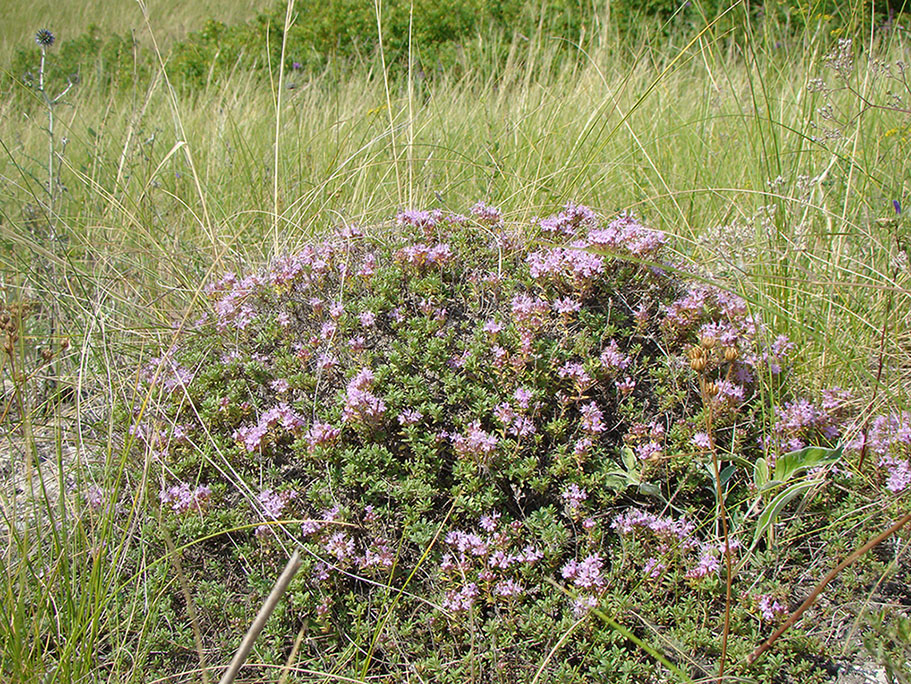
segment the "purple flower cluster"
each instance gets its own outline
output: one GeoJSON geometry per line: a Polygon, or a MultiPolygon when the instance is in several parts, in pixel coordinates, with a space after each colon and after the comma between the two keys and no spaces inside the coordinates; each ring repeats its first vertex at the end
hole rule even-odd
{"type": "Polygon", "coordinates": [[[550,281],[556,284],[564,283],[569,285],[574,290],[585,290],[591,285],[595,278],[604,273],[605,269],[605,263],[604,258],[585,249],[588,245],[583,242],[576,242],[570,248],[554,247],[530,253],[527,258],[531,276],[540,281],[550,281]]]}
{"type": "Polygon", "coordinates": [[[588,493],[584,488],[580,488],[577,484],[572,483],[562,492],[561,497],[570,513],[577,514],[581,509],[582,504],[588,497],[588,493]]]}
{"type": "Polygon", "coordinates": [[[636,457],[642,461],[657,461],[663,457],[664,449],[665,428],[662,423],[655,421],[650,424],[642,423],[634,423],[624,438],[624,442],[631,448],[634,448],[636,457]]]}
{"type": "Polygon", "coordinates": [[[386,410],[385,402],[380,398],[374,395],[371,391],[374,380],[374,375],[370,369],[364,368],[358,372],[348,384],[346,389],[345,404],[343,414],[343,421],[368,425],[380,422],[384,415],[386,410]]]}
{"type": "Polygon", "coordinates": [[[561,570],[561,574],[564,579],[571,581],[574,587],[583,592],[573,601],[573,611],[576,616],[580,617],[586,614],[597,605],[597,598],[604,590],[606,586],[606,581],[602,573],[603,561],[599,554],[590,554],[580,561],[574,559],[565,564],[561,570]]]}
{"type": "Polygon", "coordinates": [[[580,311],[582,305],[580,301],[574,298],[569,297],[565,297],[555,300],[553,303],[553,309],[559,314],[565,316],[569,316],[580,311]]]}
{"type": "Polygon", "coordinates": [[[558,376],[561,378],[569,378],[573,380],[577,390],[580,394],[592,385],[594,381],[588,374],[582,364],[577,362],[565,362],[558,370],[558,376]]]}
{"type": "Polygon", "coordinates": [[[302,283],[306,286],[318,285],[333,268],[336,254],[336,247],[331,241],[306,246],[299,252],[295,254],[281,257],[273,261],[267,275],[269,283],[274,287],[284,289],[302,283]]]}
{"type": "MultiPolygon", "coordinates": [[[[743,333],[756,334],[755,320],[750,317],[746,301],[731,292],[697,282],[690,286],[684,295],[664,308],[664,316],[660,325],[667,331],[672,331],[678,335],[683,332],[691,331],[695,325],[703,324],[706,318],[712,319],[707,323],[717,322],[720,327],[718,332],[711,332],[722,344],[734,344],[743,333]]],[[[703,333],[709,333],[707,328],[703,333]]]]}
{"type": "Polygon", "coordinates": [[[766,594],[762,594],[754,597],[756,608],[764,621],[771,622],[776,621],[789,614],[789,610],[787,606],[771,595],[766,594]]]}
{"type": "Polygon", "coordinates": [[[599,277],[606,272],[607,262],[598,252],[608,251],[620,257],[631,257],[639,259],[655,256],[665,242],[664,234],[647,228],[631,215],[621,215],[602,227],[597,227],[597,217],[591,208],[570,204],[560,214],[540,221],[539,225],[546,233],[576,237],[567,247],[555,247],[536,251],[529,254],[527,260],[532,277],[538,280],[551,282],[557,285],[568,285],[578,291],[584,291],[599,277]]]}
{"type": "Polygon", "coordinates": [[[717,572],[722,564],[714,548],[706,545],[696,564],[685,573],[685,577],[689,579],[702,579],[717,572]]]}
{"type": "Polygon", "coordinates": [[[467,612],[471,609],[479,592],[477,584],[473,582],[469,582],[456,589],[451,590],[447,592],[441,604],[443,609],[452,613],[467,612]]]}
{"type": "Polygon", "coordinates": [[[853,440],[849,446],[854,451],[858,453],[866,446],[866,452],[879,457],[877,464],[884,474],[886,489],[895,494],[903,492],[911,486],[911,412],[875,416],[866,431],[853,440]]]}
{"type": "Polygon", "coordinates": [[[469,459],[479,463],[489,463],[497,445],[496,437],[482,429],[480,421],[476,420],[468,424],[464,435],[456,433],[449,435],[458,457],[469,459]]]}
{"type": "Polygon", "coordinates": [[[445,243],[433,245],[428,245],[424,243],[414,243],[397,251],[395,256],[397,261],[420,270],[432,266],[441,267],[451,262],[454,257],[453,253],[449,245],[445,243]]]}
{"type": "Polygon", "coordinates": [[[213,301],[217,329],[223,330],[230,325],[239,330],[245,330],[258,316],[259,301],[269,285],[275,292],[305,291],[309,288],[319,287],[333,270],[340,273],[347,268],[346,261],[336,259],[337,249],[330,241],[306,246],[298,253],[276,258],[265,272],[240,278],[234,273],[227,273],[219,280],[206,286],[205,292],[213,301]]]}
{"type": "Polygon", "coordinates": [[[640,259],[654,256],[662,247],[666,241],[663,233],[645,227],[633,215],[623,214],[614,219],[604,229],[596,229],[589,232],[588,239],[591,246],[598,248],[603,248],[619,254],[626,254],[640,259]]]}
{"type": "Polygon", "coordinates": [[[415,409],[405,409],[396,417],[400,425],[404,426],[415,425],[423,418],[423,414],[419,411],[415,409]]]}
{"type": "MultiPolygon", "coordinates": [[[[611,526],[622,536],[636,539],[650,555],[642,568],[645,575],[655,578],[661,576],[668,568],[672,560],[684,566],[690,565],[683,573],[683,577],[690,580],[700,580],[715,574],[719,571],[724,552],[724,544],[711,544],[700,541],[695,535],[695,525],[682,517],[676,520],[666,516],[657,515],[637,508],[632,508],[616,516],[611,526]]],[[[732,540],[731,549],[737,548],[740,543],[736,540],[732,540]]]]}
{"type": "Polygon", "coordinates": [[[441,604],[447,612],[456,613],[469,611],[481,594],[491,599],[514,600],[526,594],[527,590],[521,581],[522,574],[537,564],[544,556],[535,546],[528,544],[522,545],[521,537],[517,533],[521,527],[521,523],[513,523],[501,530],[499,524],[500,513],[494,512],[481,518],[481,528],[488,534],[484,536],[456,529],[447,533],[444,542],[450,549],[442,558],[439,567],[442,579],[449,585],[441,604]]]}
{"type": "Polygon", "coordinates": [[[770,453],[770,460],[773,464],[775,457],[783,453],[800,449],[811,443],[819,441],[833,442],[841,436],[847,416],[847,403],[849,395],[838,388],[825,391],[822,403],[817,404],[805,398],[796,399],[775,407],[776,420],[766,438],[765,443],[770,453]]]}
{"type": "Polygon", "coordinates": [[[511,304],[511,311],[514,322],[523,329],[534,329],[540,327],[547,319],[548,313],[551,307],[547,301],[542,298],[534,298],[525,293],[520,293],[513,297],[511,304]]]}
{"type": "Polygon", "coordinates": [[[571,560],[565,564],[561,571],[561,575],[565,579],[571,580],[574,586],[581,589],[592,590],[601,588],[605,585],[605,581],[602,575],[603,561],[598,554],[591,554],[581,561],[571,560]]]}
{"type": "Polygon", "coordinates": [[[742,402],[741,392],[745,395],[745,387],[754,381],[755,371],[762,370],[778,375],[784,371],[795,345],[785,336],[780,334],[769,343],[770,332],[757,316],[750,314],[745,300],[730,292],[700,283],[689,287],[685,294],[664,309],[664,315],[660,322],[660,326],[666,336],[673,340],[679,341],[691,336],[700,341],[706,341],[723,354],[725,350],[734,351],[730,379],[732,385],[720,403],[729,407],[742,402]]]}
{"type": "Polygon", "coordinates": [[[538,225],[546,234],[570,236],[577,236],[582,230],[594,228],[597,224],[598,218],[596,213],[589,207],[569,202],[564,207],[562,211],[555,215],[538,220],[538,225]]]}
{"type": "Polygon", "coordinates": [[[532,418],[522,413],[525,409],[520,406],[519,412],[509,402],[503,402],[494,407],[494,415],[506,428],[508,434],[521,438],[535,434],[537,429],[532,418]]]}
{"type": "Polygon", "coordinates": [[[583,405],[580,409],[581,416],[580,423],[580,428],[585,432],[592,435],[603,432],[606,428],[603,422],[603,414],[595,401],[583,405]]]}
{"type": "Polygon", "coordinates": [[[160,386],[165,392],[169,394],[181,389],[186,389],[194,378],[194,373],[181,365],[174,359],[172,352],[152,359],[141,369],[140,378],[151,386],[160,386]]]}
{"type": "Polygon", "coordinates": [[[314,422],[304,436],[309,452],[313,453],[317,447],[323,446],[334,443],[340,436],[341,430],[327,423],[321,422],[314,422]]]}
{"type": "Polygon", "coordinates": [[[288,491],[277,492],[271,489],[264,489],[257,497],[257,502],[261,509],[264,516],[268,519],[277,520],[289,501],[296,498],[296,492],[288,491]]]}
{"type": "Polygon", "coordinates": [[[233,435],[233,439],[243,445],[248,452],[254,452],[259,448],[272,427],[281,426],[284,430],[296,435],[304,425],[304,418],[285,403],[281,403],[264,412],[260,417],[257,424],[238,428],[233,435]]]}
{"type": "Polygon", "coordinates": [[[683,550],[695,548],[699,544],[694,535],[696,525],[682,517],[676,520],[669,517],[657,515],[638,508],[631,508],[616,516],[610,526],[622,536],[628,536],[638,533],[646,533],[651,536],[657,541],[659,552],[665,552],[679,549],[683,550]]]}
{"type": "Polygon", "coordinates": [[[444,215],[442,211],[438,209],[426,211],[420,210],[409,209],[401,211],[397,214],[396,219],[397,224],[401,226],[409,226],[423,230],[428,231],[434,228],[444,220],[444,215]]]}
{"type": "Polygon", "coordinates": [[[612,374],[625,369],[629,366],[631,360],[626,354],[621,351],[617,342],[612,339],[601,353],[600,358],[601,363],[605,370],[612,374]]]}
{"type": "Polygon", "coordinates": [[[493,226],[498,226],[502,224],[502,213],[499,208],[487,205],[479,200],[470,210],[471,215],[479,222],[493,226]]]}
{"type": "Polygon", "coordinates": [[[176,512],[180,513],[192,510],[201,510],[212,494],[211,489],[206,485],[193,487],[185,481],[167,488],[163,488],[159,494],[162,505],[169,506],[176,512]]]}

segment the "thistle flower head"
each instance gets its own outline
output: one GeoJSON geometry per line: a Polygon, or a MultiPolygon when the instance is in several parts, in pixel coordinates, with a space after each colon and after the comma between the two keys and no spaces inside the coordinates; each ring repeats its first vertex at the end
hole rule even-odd
{"type": "Polygon", "coordinates": [[[36,42],[40,47],[45,48],[51,47],[55,41],[55,36],[49,29],[43,28],[36,32],[35,39],[36,42]]]}

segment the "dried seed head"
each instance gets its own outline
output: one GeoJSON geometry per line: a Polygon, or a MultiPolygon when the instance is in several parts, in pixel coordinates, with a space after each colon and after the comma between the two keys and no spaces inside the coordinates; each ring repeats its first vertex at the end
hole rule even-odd
{"type": "Polygon", "coordinates": [[[724,348],[724,358],[726,362],[730,363],[734,361],[738,358],[739,354],[739,349],[735,346],[729,346],[724,348]]]}
{"type": "Polygon", "coordinates": [[[713,349],[715,346],[717,341],[715,337],[711,335],[704,335],[700,340],[700,344],[704,349],[709,350],[713,349]]]}
{"type": "Polygon", "coordinates": [[[713,397],[717,395],[719,390],[718,386],[713,382],[706,383],[704,388],[705,394],[709,397],[713,397]]]}
{"type": "Polygon", "coordinates": [[[697,372],[702,372],[705,368],[707,364],[707,361],[704,349],[698,346],[693,346],[688,350],[687,354],[691,368],[697,372]]]}
{"type": "Polygon", "coordinates": [[[40,351],[40,356],[46,361],[50,361],[54,355],[53,351],[49,348],[42,348],[40,351]]]}

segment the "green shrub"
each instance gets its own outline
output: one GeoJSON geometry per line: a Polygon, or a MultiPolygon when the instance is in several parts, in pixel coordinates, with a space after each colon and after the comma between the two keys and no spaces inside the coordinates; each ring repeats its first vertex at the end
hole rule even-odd
{"type": "MultiPolygon", "coordinates": [[[[303,550],[304,564],[263,648],[268,660],[279,661],[287,640],[303,628],[325,634],[300,656],[346,676],[420,671],[441,682],[530,680],[542,665],[549,681],[627,681],[651,671],[655,663],[588,612],[599,604],[625,623],[634,605],[696,652],[714,659],[724,603],[711,452],[740,455],[725,476],[728,499],[749,502],[753,458],[774,456],[800,443],[836,440],[842,419],[838,395],[823,409],[787,408],[764,441],[759,377],[776,377],[783,392],[790,343],[771,338],[736,295],[679,279],[662,262],[664,237],[628,215],[605,222],[587,208],[569,204],[558,214],[526,226],[506,223],[498,210],[478,203],[467,218],[437,211],[402,211],[393,230],[345,230],[249,274],[228,274],[208,286],[209,310],[141,373],[152,402],[136,405],[130,434],[154,455],[163,489],[155,502],[177,544],[190,544],[185,564],[206,635],[236,630],[264,597],[289,545],[303,550]],[[541,659],[569,631],[553,663],[541,659]],[[606,672],[604,658],[623,658],[623,668],[606,672]],[[710,613],[697,624],[695,601],[710,613]],[[214,575],[224,579],[227,590],[206,580],[214,575]]],[[[781,619],[783,605],[770,595],[759,596],[752,575],[735,581],[745,605],[733,611],[741,651],[755,640],[757,625],[781,619]]],[[[154,646],[166,671],[174,643],[190,646],[188,631],[154,646]]]]}

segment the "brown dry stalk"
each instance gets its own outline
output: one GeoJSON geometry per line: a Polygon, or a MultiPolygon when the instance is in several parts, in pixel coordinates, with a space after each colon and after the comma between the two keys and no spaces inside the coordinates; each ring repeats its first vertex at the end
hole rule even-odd
{"type": "MultiPolygon", "coordinates": [[[[878,356],[878,365],[873,393],[867,411],[867,417],[864,424],[863,433],[863,442],[860,453],[858,465],[858,470],[862,470],[868,446],[868,434],[870,421],[880,387],[884,361],[886,336],[889,325],[893,303],[894,288],[888,292],[885,315],[883,325],[881,332],[878,356]]],[[[898,269],[895,269],[892,275],[893,282],[898,278],[898,269]]]]}
{"type": "Polygon", "coordinates": [[[827,574],[806,599],[792,614],[787,621],[780,626],[769,638],[748,657],[747,664],[751,665],[780,638],[782,634],[795,624],[802,614],[813,605],[826,586],[843,570],[852,564],[871,549],[894,534],[911,521],[911,511],[886,530],[856,550],[827,574]]]}
{"type": "Polygon", "coordinates": [[[295,551],[273,588],[245,636],[237,652],[220,680],[220,684],[231,684],[245,661],[257,638],[264,627],[268,619],[299,568],[301,563],[299,551],[295,551]]]}

